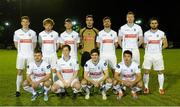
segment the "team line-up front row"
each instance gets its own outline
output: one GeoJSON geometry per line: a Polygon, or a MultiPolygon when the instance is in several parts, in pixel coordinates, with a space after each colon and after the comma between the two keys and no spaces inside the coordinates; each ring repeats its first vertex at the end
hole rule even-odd
{"type": "MultiPolygon", "coordinates": [[[[52,19],[48,18],[43,21],[43,25],[45,30],[40,33],[39,32],[38,41],[41,47],[41,51],[35,49],[37,41],[37,37],[35,32],[29,28],[29,19],[27,16],[23,16],[21,19],[22,28],[15,31],[14,38],[15,47],[17,48],[18,52],[17,57],[16,68],[18,69],[18,73],[16,83],[16,96],[19,97],[20,95],[20,87],[23,80],[22,72],[25,67],[25,63],[27,63],[27,77],[23,84],[23,89],[29,92],[33,95],[31,100],[34,101],[39,95],[41,91],[37,92],[37,88],[41,87],[43,91],[44,95],[44,101],[48,101],[48,91],[50,90],[55,93],[56,93],[62,97],[66,95],[66,88],[71,87],[73,91],[73,99],[77,99],[78,92],[82,92],[82,89],[85,93],[85,99],[90,99],[90,88],[94,87],[98,87],[102,93],[102,99],[105,100],[107,99],[106,92],[111,88],[113,88],[113,92],[117,95],[117,99],[121,99],[127,86],[132,89],[131,93],[133,98],[137,98],[137,92],[141,91],[143,87],[143,81],[144,83],[144,93],[147,94],[149,93],[149,89],[148,85],[149,81],[149,72],[152,66],[154,70],[158,72],[159,92],[162,96],[165,92],[163,88],[164,80],[164,65],[162,53],[162,49],[167,48],[167,40],[164,32],[158,29],[158,21],[155,17],[150,20],[150,25],[151,29],[144,33],[144,41],[143,39],[142,28],[138,25],[133,23],[128,23],[122,26],[119,31],[117,37],[117,33],[111,29],[111,20],[109,17],[105,17],[103,20],[104,29],[99,32],[95,40],[99,49],[92,49],[90,52],[90,57],[92,58],[85,62],[83,72],[83,79],[80,81],[78,77],[79,66],[77,56],[77,47],[81,40],[78,33],[72,30],[72,22],[70,19],[66,19],[64,24],[66,29],[59,37],[56,31],[52,30],[54,23],[52,19]],[[140,62],[139,59],[139,51],[138,47],[143,43],[145,50],[144,61],[142,67],[145,71],[142,79],[141,75],[141,71],[139,67],[140,62]],[[122,47],[122,61],[117,65],[116,53],[115,51],[118,44],[122,47]],[[57,52],[58,47],[62,47],[62,57],[58,60],[56,50],[57,52]],[[109,75],[108,65],[110,65],[111,70],[113,74],[113,80],[109,75]],[[53,76],[51,80],[51,72],[53,76]]],[[[129,22],[131,22],[131,18],[133,19],[134,15],[128,12],[127,18],[129,22]]]]}

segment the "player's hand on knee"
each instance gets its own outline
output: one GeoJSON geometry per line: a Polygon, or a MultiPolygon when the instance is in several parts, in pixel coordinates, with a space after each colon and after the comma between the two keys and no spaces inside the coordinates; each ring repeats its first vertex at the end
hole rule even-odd
{"type": "Polygon", "coordinates": [[[34,89],[38,87],[38,84],[36,82],[32,82],[31,85],[34,89]]]}

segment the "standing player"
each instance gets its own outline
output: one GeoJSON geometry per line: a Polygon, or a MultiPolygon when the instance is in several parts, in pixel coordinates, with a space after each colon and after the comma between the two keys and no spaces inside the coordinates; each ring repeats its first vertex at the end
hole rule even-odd
{"type": "Polygon", "coordinates": [[[110,17],[104,17],[103,20],[104,29],[99,32],[96,40],[98,48],[99,46],[100,48],[100,59],[104,59],[102,60],[106,61],[106,63],[110,64],[112,72],[114,75],[114,71],[117,63],[116,52],[115,53],[116,48],[118,45],[118,40],[117,33],[113,30],[111,28],[111,21],[110,17]]]}
{"type": "MultiPolygon", "coordinates": [[[[133,53],[132,57],[133,61],[134,61],[140,65],[140,55],[138,47],[141,46],[142,42],[143,44],[143,35],[142,30],[140,26],[134,23],[134,13],[132,12],[128,12],[126,18],[127,22],[128,23],[122,26],[121,27],[118,34],[119,38],[119,44],[122,49],[123,49],[122,52],[122,53],[126,50],[128,50],[132,51],[132,55],[133,53]]],[[[123,59],[123,55],[122,54],[122,59],[123,59]]]]}
{"type": "Polygon", "coordinates": [[[64,45],[70,45],[71,47],[70,55],[72,58],[77,60],[78,62],[77,53],[77,49],[79,46],[80,41],[79,34],[76,32],[72,30],[72,23],[71,19],[67,18],[68,19],[65,19],[64,25],[66,29],[62,34],[61,32],[60,39],[61,47],[64,45]]]}
{"type": "Polygon", "coordinates": [[[68,45],[63,45],[62,47],[62,51],[63,55],[62,58],[60,58],[57,62],[56,68],[57,72],[57,75],[59,80],[55,81],[51,89],[54,93],[60,93],[61,97],[64,97],[65,95],[65,88],[72,87],[73,91],[73,97],[71,98],[76,99],[77,97],[77,95],[79,91],[81,86],[77,76],[79,68],[79,66],[76,59],[72,59],[74,58],[70,56],[71,47],[68,45]]]}
{"type": "Polygon", "coordinates": [[[15,31],[14,36],[14,41],[13,39],[16,48],[18,51],[16,65],[17,71],[18,69],[16,84],[16,97],[19,97],[20,95],[20,89],[21,83],[23,80],[23,69],[25,68],[25,64],[28,64],[34,60],[33,57],[33,53],[34,49],[36,46],[37,39],[36,32],[32,30],[29,28],[30,22],[30,20],[28,16],[22,16],[21,18],[21,22],[22,28],[15,31]]]}
{"type": "Polygon", "coordinates": [[[144,76],[144,87],[145,85],[144,93],[147,94],[149,93],[149,89],[148,85],[149,81],[149,71],[150,71],[152,66],[155,71],[157,71],[158,75],[159,88],[159,92],[162,96],[165,93],[163,88],[164,80],[164,73],[163,75],[164,67],[164,63],[163,59],[162,50],[163,49],[167,48],[168,45],[166,37],[164,32],[158,29],[158,19],[154,17],[150,19],[150,25],[151,29],[146,32],[145,31],[144,38],[144,42],[145,52],[143,65],[143,69],[145,69],[144,76]]]}
{"type": "Polygon", "coordinates": [[[93,49],[91,52],[91,59],[87,61],[84,67],[84,78],[81,82],[82,87],[86,93],[85,99],[89,99],[90,97],[90,88],[93,86],[97,88],[101,88],[100,89],[102,92],[102,99],[105,100],[107,99],[106,92],[110,89],[112,85],[112,81],[109,77],[108,67],[107,66],[106,62],[100,59],[99,57],[99,53],[98,49],[93,49]]]}
{"type": "Polygon", "coordinates": [[[84,28],[80,30],[80,34],[82,45],[82,52],[81,61],[81,65],[83,68],[87,60],[88,61],[90,58],[91,60],[90,52],[91,50],[97,48],[96,43],[96,38],[98,34],[99,31],[95,28],[93,26],[94,22],[93,17],[92,15],[87,15],[86,18],[86,27],[84,27],[84,28]]]}
{"type": "Polygon", "coordinates": [[[24,86],[24,90],[33,94],[31,101],[35,101],[38,96],[39,93],[35,91],[36,89],[41,87],[42,88],[44,89],[44,101],[48,101],[48,92],[50,89],[51,83],[50,78],[51,76],[50,65],[46,62],[42,60],[42,52],[40,50],[36,50],[34,54],[34,58],[35,62],[33,62],[29,63],[28,67],[27,68],[27,78],[24,82],[23,84],[24,86]]]}
{"type": "Polygon", "coordinates": [[[121,99],[124,93],[122,92],[125,91],[126,87],[128,87],[132,89],[131,93],[133,97],[133,98],[137,98],[137,92],[141,90],[143,85],[142,80],[141,72],[137,63],[132,61],[132,52],[128,50],[126,50],[125,52],[124,50],[123,56],[123,60],[125,61],[123,61],[116,66],[115,75],[115,80],[113,86],[114,84],[113,88],[118,92],[118,96],[117,99],[121,99]]]}
{"type": "Polygon", "coordinates": [[[43,56],[43,60],[50,64],[51,65],[51,69],[53,73],[53,81],[55,81],[55,74],[56,76],[55,72],[56,74],[55,68],[56,62],[58,58],[57,59],[57,54],[56,52],[59,46],[58,39],[58,33],[56,31],[52,30],[52,29],[54,25],[55,24],[53,20],[49,18],[48,18],[44,20],[43,21],[43,25],[45,29],[45,30],[39,33],[39,44],[40,44],[43,56]]]}

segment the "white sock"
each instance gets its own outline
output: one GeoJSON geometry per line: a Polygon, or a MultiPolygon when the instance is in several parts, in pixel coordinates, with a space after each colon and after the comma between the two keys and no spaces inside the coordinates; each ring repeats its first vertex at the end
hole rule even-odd
{"type": "Polygon", "coordinates": [[[90,93],[90,91],[87,85],[81,85],[83,89],[84,89],[86,93],[90,93]]]}
{"type": "Polygon", "coordinates": [[[36,90],[35,92],[34,88],[32,88],[33,90],[32,89],[32,94],[35,95],[36,94],[36,90]]]}
{"type": "Polygon", "coordinates": [[[75,88],[72,88],[73,92],[74,93],[78,93],[80,91],[75,88]]]}
{"type": "Polygon", "coordinates": [[[33,94],[34,90],[33,92],[34,89],[32,87],[28,86],[24,86],[23,88],[24,90],[33,94]]]}
{"type": "Polygon", "coordinates": [[[55,81],[56,77],[56,73],[51,74],[53,75],[53,81],[55,81]]]}
{"type": "Polygon", "coordinates": [[[120,85],[116,85],[112,87],[117,91],[117,92],[122,93],[122,90],[120,85]]]}
{"type": "Polygon", "coordinates": [[[17,75],[16,86],[16,91],[20,92],[20,87],[22,82],[23,76],[21,75],[17,75]]]}
{"type": "Polygon", "coordinates": [[[105,91],[107,91],[112,87],[112,83],[106,83],[105,86],[105,91]]]}
{"type": "Polygon", "coordinates": [[[131,92],[134,93],[138,92],[142,90],[140,87],[134,86],[136,87],[133,87],[131,92]]]}
{"type": "Polygon", "coordinates": [[[145,88],[148,88],[149,78],[149,74],[144,74],[144,75],[143,79],[145,88]]]}
{"type": "Polygon", "coordinates": [[[44,94],[47,94],[48,92],[51,88],[51,86],[49,87],[44,86],[44,90],[45,90],[44,94]]]}
{"type": "Polygon", "coordinates": [[[159,89],[163,89],[164,79],[164,74],[158,74],[158,79],[159,85],[159,89]]]}

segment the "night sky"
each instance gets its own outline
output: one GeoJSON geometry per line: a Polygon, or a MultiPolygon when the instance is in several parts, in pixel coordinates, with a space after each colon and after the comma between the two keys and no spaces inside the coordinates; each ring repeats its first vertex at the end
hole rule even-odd
{"type": "Polygon", "coordinates": [[[12,43],[12,38],[14,30],[20,28],[20,16],[24,15],[28,15],[31,20],[31,25],[30,27],[38,33],[43,30],[42,23],[43,19],[49,17],[55,20],[55,24],[54,29],[60,33],[64,30],[63,22],[65,18],[70,18],[77,21],[81,27],[85,27],[85,16],[88,14],[92,14],[94,17],[94,22],[95,20],[94,26],[100,30],[103,28],[102,23],[102,18],[106,16],[110,16],[112,20],[112,29],[118,32],[119,27],[126,23],[126,13],[129,11],[134,11],[136,19],[139,18],[143,19],[143,22],[141,26],[144,32],[149,29],[148,25],[148,21],[150,17],[155,16],[160,20],[160,24],[159,29],[163,30],[166,34],[169,42],[170,41],[176,42],[180,44],[180,29],[179,24],[180,14],[179,16],[180,10],[180,5],[178,1],[170,0],[172,1],[166,0],[162,0],[161,2],[157,0],[0,0],[0,15],[1,19],[0,20],[2,24],[5,20],[11,23],[9,27],[6,31],[7,34],[6,39],[8,43],[12,43]]]}

